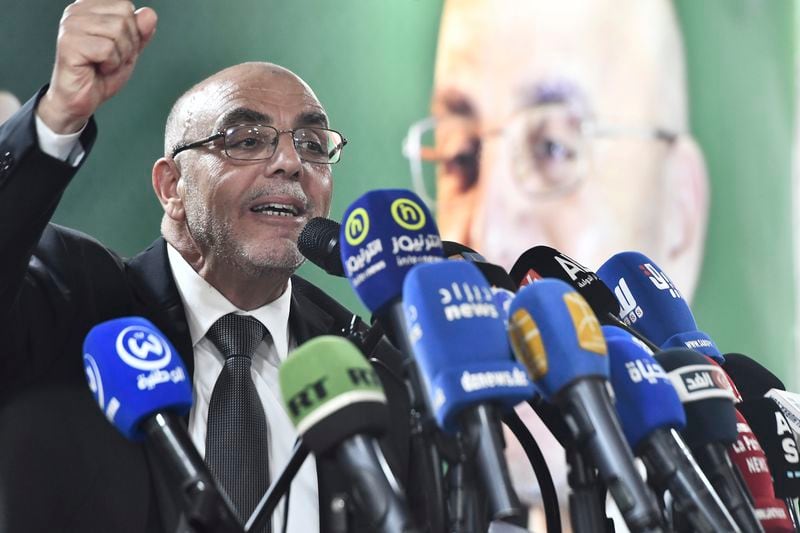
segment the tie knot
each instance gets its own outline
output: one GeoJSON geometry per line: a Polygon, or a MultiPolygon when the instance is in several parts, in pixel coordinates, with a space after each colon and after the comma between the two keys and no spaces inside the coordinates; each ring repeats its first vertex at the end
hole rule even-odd
{"type": "Polygon", "coordinates": [[[268,333],[266,327],[253,317],[231,313],[223,316],[212,325],[206,335],[222,354],[226,360],[233,356],[243,356],[251,358],[257,347],[268,333]]]}

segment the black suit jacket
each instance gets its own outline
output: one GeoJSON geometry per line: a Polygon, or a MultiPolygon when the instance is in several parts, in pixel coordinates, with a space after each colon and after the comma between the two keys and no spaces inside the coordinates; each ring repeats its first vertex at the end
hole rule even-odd
{"type": "MultiPolygon", "coordinates": [[[[103,418],[86,385],[81,357],[83,338],[94,324],[116,317],[136,315],[150,319],[175,345],[191,375],[193,368],[193,353],[184,310],[167,261],[166,244],[161,238],[131,260],[124,260],[89,236],[49,223],[63,191],[77,170],[40,152],[33,122],[36,97],[0,128],[0,337],[0,531],[18,532],[173,532],[178,516],[172,489],[146,446],[127,441],[103,418]]],[[[294,276],[289,323],[298,344],[324,333],[336,334],[352,320],[352,314],[307,281],[294,276]]],[[[408,478],[408,401],[403,386],[385,370],[402,375],[400,359],[393,350],[384,349],[373,355],[387,364],[377,367],[389,398],[392,420],[390,432],[381,444],[401,484],[408,478]]],[[[331,496],[346,490],[346,479],[333,461],[319,457],[320,519],[326,532],[326,514],[331,496]]],[[[81,136],[81,143],[88,154],[97,131],[92,121],[81,136]]]]}

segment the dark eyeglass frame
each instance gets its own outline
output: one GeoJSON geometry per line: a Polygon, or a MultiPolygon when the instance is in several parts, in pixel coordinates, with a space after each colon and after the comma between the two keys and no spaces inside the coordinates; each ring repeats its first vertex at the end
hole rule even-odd
{"type": "Polygon", "coordinates": [[[347,138],[340,132],[336,130],[314,126],[303,126],[298,128],[285,130],[279,130],[273,126],[261,124],[234,124],[236,125],[227,126],[224,131],[218,131],[205,138],[176,146],[173,151],[171,156],[173,160],[180,153],[187,150],[199,147],[219,139],[223,139],[223,150],[228,158],[240,161],[253,161],[266,160],[272,157],[277,149],[277,140],[270,156],[253,159],[239,158],[229,155],[226,138],[227,132],[234,128],[244,127],[259,128],[268,128],[276,132],[276,139],[279,139],[280,135],[287,133],[292,133],[293,144],[301,160],[317,164],[326,164],[331,165],[337,163],[341,160],[341,153],[344,147],[348,142],[347,138]],[[310,161],[304,158],[297,149],[294,136],[295,132],[304,129],[317,130],[336,133],[341,139],[341,143],[337,144],[335,148],[339,153],[339,158],[335,161],[310,161]]]}

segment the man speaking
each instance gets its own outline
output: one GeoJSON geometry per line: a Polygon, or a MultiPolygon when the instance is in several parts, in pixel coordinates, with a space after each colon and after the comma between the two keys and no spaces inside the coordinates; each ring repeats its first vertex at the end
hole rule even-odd
{"type": "MultiPolygon", "coordinates": [[[[155,532],[174,531],[179,518],[173,487],[166,483],[150,448],[124,440],[103,418],[87,389],[81,362],[81,344],[90,327],[114,317],[138,315],[149,319],[174,342],[192,378],[194,403],[188,419],[189,434],[221,485],[231,494],[250,493],[233,498],[237,512],[244,520],[289,457],[296,435],[280,401],[276,370],[292,349],[312,337],[335,332],[353,316],[313,285],[293,274],[303,261],[295,242],[307,220],[328,214],[332,189],[331,167],[341,156],[346,139],[330,127],[327,114],[311,88],[293,72],[270,63],[246,63],[227,68],[198,83],[178,99],[167,118],[164,155],[153,165],[152,185],[164,212],[160,238],[133,259],[125,260],[86,235],[49,223],[63,193],[90,151],[98,130],[92,114],[124,87],[156,29],[157,13],[127,1],[79,0],[66,8],[60,25],[51,83],[0,127],[0,215],[2,354],[0,361],[0,529],[7,531],[155,532]],[[242,408],[235,395],[250,394],[248,418],[257,421],[247,428],[225,426],[227,411],[242,408]],[[231,346],[244,338],[246,365],[232,364],[231,346]],[[240,470],[231,471],[218,460],[224,456],[236,456],[240,470]],[[242,436],[232,444],[224,438],[229,431],[242,436]]],[[[280,508],[270,524],[274,531],[288,521],[288,531],[326,531],[331,497],[347,490],[334,463],[308,460],[293,484],[286,516],[280,508]]],[[[401,385],[384,383],[394,421],[387,458],[403,484],[407,460],[407,405],[401,385]]]]}

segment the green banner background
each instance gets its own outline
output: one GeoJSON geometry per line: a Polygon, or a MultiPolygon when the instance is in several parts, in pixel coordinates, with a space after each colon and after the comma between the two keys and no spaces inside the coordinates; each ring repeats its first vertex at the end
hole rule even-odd
{"type": "MultiPolygon", "coordinates": [[[[327,108],[333,124],[351,140],[334,172],[335,190],[332,217],[337,218],[358,194],[375,187],[409,187],[408,169],[399,149],[408,125],[427,114],[440,9],[439,0],[303,0],[292,2],[253,0],[226,2],[171,0],[151,3],[159,15],[158,31],[127,87],[97,114],[101,134],[92,155],[67,192],[55,221],[86,231],[127,256],[136,252],[157,237],[161,210],[149,186],[151,165],[162,153],[163,124],[171,104],[182,91],[219,68],[247,60],[269,60],[289,67],[308,81],[327,108]]],[[[678,0],[676,4],[684,31],[688,60],[693,130],[704,150],[712,182],[711,220],[701,281],[693,307],[701,329],[709,333],[723,351],[739,351],[758,358],[793,387],[797,382],[794,358],[795,289],[793,247],[791,168],[795,109],[795,3],[791,0],[752,1],[746,0],[678,0]]],[[[49,79],[59,18],[66,3],[49,0],[4,0],[0,20],[0,88],[7,88],[24,100],[49,79]]],[[[303,266],[301,273],[330,291],[344,303],[365,314],[346,281],[330,278],[313,266],[303,266]]]]}

